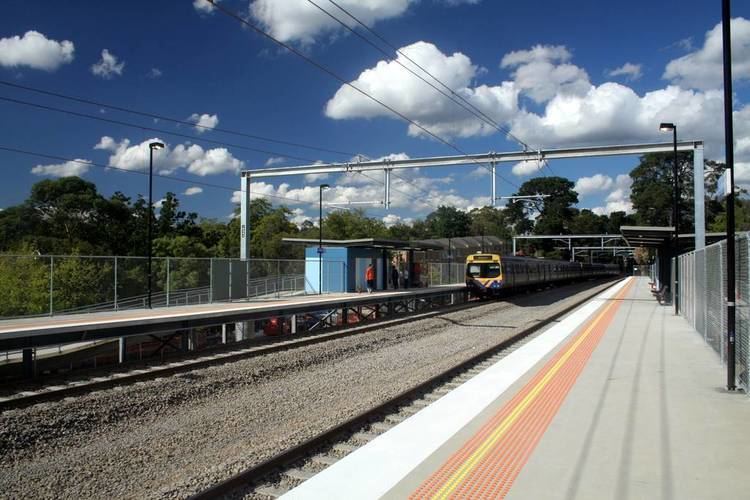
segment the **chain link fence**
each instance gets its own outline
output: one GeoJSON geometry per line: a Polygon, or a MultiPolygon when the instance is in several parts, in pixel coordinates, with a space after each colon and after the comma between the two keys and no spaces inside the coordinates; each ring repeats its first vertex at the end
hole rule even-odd
{"type": "MultiPolygon", "coordinates": [[[[0,255],[0,318],[110,311],[146,307],[148,302],[148,259],[144,257],[131,257],[0,255]]],[[[152,258],[152,308],[203,304],[222,301],[272,298],[306,293],[305,260],[294,260],[198,258],[169,258],[152,258]]],[[[340,276],[345,265],[343,262],[329,262],[327,271],[340,276]]],[[[323,286],[323,293],[336,288],[323,286]]]]}
{"type": "Polygon", "coordinates": [[[465,264],[461,263],[436,263],[432,262],[427,264],[427,273],[423,278],[425,281],[425,286],[431,287],[435,286],[461,284],[465,282],[465,264]]]}
{"type": "MultiPolygon", "coordinates": [[[[727,278],[727,259],[726,242],[724,241],[679,256],[680,289],[679,304],[681,313],[704,338],[707,343],[719,354],[722,363],[726,363],[727,345],[726,337],[727,327],[727,307],[726,300],[727,278]]],[[[750,281],[749,259],[750,255],[750,233],[740,233],[736,239],[735,265],[736,275],[736,385],[748,391],[748,368],[750,364],[750,281]]]]}

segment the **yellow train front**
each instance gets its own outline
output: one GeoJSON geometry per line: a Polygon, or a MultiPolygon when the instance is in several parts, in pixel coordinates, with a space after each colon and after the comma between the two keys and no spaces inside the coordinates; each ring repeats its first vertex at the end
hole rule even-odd
{"type": "Polygon", "coordinates": [[[549,260],[524,257],[502,257],[497,254],[487,254],[479,253],[468,256],[466,260],[466,284],[472,295],[483,297],[500,295],[503,291],[542,286],[557,282],[565,282],[617,275],[621,273],[620,266],[613,264],[587,264],[576,262],[549,260]]]}
{"type": "Polygon", "coordinates": [[[466,263],[466,283],[471,294],[477,296],[489,296],[498,295],[503,286],[503,276],[500,256],[496,254],[475,254],[467,256],[466,263]]]}

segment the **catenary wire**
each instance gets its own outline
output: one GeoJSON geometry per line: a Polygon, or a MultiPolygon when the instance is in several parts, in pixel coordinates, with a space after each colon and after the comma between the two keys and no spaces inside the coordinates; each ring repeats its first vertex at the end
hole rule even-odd
{"type": "Polygon", "coordinates": [[[312,159],[266,150],[214,140],[162,129],[145,125],[137,124],[74,111],[12,98],[0,96],[0,100],[4,101],[68,115],[134,128],[145,130],[178,137],[186,138],[198,143],[206,143],[235,148],[261,153],[273,156],[278,156],[290,159],[294,159],[314,163],[312,159]]]}
{"type": "Polygon", "coordinates": [[[0,84],[5,86],[76,102],[145,117],[174,123],[202,129],[207,131],[211,131],[234,135],[256,140],[269,142],[284,145],[340,155],[345,156],[356,156],[352,153],[330,149],[299,143],[277,139],[216,127],[213,128],[188,121],[174,118],[163,115],[126,108],[106,103],[37,88],[12,82],[5,81],[0,79],[0,84]]]}
{"type": "MultiPolygon", "coordinates": [[[[334,0],[327,0],[333,5],[370,33],[397,53],[413,64],[450,93],[449,95],[442,91],[426,80],[420,75],[396,59],[391,58],[389,54],[370,40],[362,36],[339,19],[321,7],[312,0],[308,1],[348,30],[383,54],[391,61],[395,62],[437,91],[481,120],[512,139],[523,147],[525,151],[533,148],[511,132],[508,128],[501,125],[453,89],[447,85],[373,29],[364,23],[334,0]],[[454,96],[466,105],[463,105],[451,97],[454,96]]],[[[548,162],[544,163],[553,175],[554,174],[548,162]]]]}
{"type": "MultiPolygon", "coordinates": [[[[476,117],[481,121],[489,125],[503,133],[509,134],[510,132],[505,130],[489,118],[485,118],[440,89],[397,59],[393,59],[387,52],[355,30],[350,27],[340,19],[324,9],[313,0],[306,0],[312,5],[339,24],[347,30],[385,56],[388,62],[394,62],[416,77],[452,102],[476,117]]],[[[358,23],[362,24],[358,19],[334,3],[335,5],[358,23]]],[[[481,164],[490,171],[491,167],[485,164],[481,164]]],[[[528,147],[525,143],[521,143],[526,151],[528,147]]],[[[495,175],[505,180],[503,177],[495,172],[495,175]]],[[[436,77],[430,75],[434,80],[439,81],[436,77]]]]}
{"type": "MultiPolygon", "coordinates": [[[[8,152],[48,159],[68,162],[105,169],[110,169],[133,174],[149,176],[148,172],[137,170],[132,170],[114,166],[106,165],[94,162],[27,150],[5,146],[0,146],[0,150],[8,152]]],[[[234,192],[242,191],[229,186],[167,175],[156,173],[152,176],[177,182],[194,185],[202,186],[234,192]]],[[[310,205],[317,205],[317,202],[307,201],[283,196],[264,193],[258,193],[258,197],[267,197],[285,200],[310,205]]]]}
{"type": "MultiPolygon", "coordinates": [[[[233,18],[262,36],[293,53],[321,71],[338,81],[342,84],[351,88],[362,95],[383,107],[398,117],[414,126],[439,142],[453,149],[462,155],[468,157],[468,153],[464,151],[454,144],[429,130],[422,125],[375,97],[349,82],[332,70],[308,56],[292,46],[275,38],[264,30],[251,23],[235,12],[218,3],[214,0],[207,0],[218,10],[229,17],[233,18]]],[[[502,177],[507,182],[517,188],[520,186],[502,177]]],[[[483,166],[482,162],[472,160],[479,165],[483,166]]]]}

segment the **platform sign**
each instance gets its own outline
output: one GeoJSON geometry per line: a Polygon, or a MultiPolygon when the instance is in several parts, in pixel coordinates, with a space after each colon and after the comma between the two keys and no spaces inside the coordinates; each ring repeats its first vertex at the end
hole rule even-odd
{"type": "Polygon", "coordinates": [[[323,255],[321,254],[325,253],[325,248],[323,247],[318,247],[317,249],[317,253],[323,255]]]}
{"type": "Polygon", "coordinates": [[[716,200],[722,200],[728,196],[731,191],[730,180],[730,169],[726,169],[720,177],[717,182],[717,188],[715,196],[716,200]]]}

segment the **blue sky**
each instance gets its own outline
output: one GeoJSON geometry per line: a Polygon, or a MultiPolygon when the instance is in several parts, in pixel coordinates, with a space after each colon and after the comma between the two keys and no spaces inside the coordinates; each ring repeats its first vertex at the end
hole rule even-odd
{"type": "MultiPolygon", "coordinates": [[[[169,148],[156,156],[156,168],[165,176],[155,179],[156,198],[169,190],[178,193],[184,208],[208,217],[226,218],[232,211],[239,169],[347,160],[347,156],[222,134],[215,127],[371,157],[447,155],[457,152],[414,129],[290,53],[284,51],[200,0],[110,2],[9,0],[0,23],[0,80],[201,124],[200,129],[68,101],[0,84],[0,96],[160,129],[155,131],[74,117],[0,100],[0,147],[8,147],[142,172],[147,163],[146,141],[159,137],[169,148]],[[204,141],[208,140],[269,151],[264,153],[204,141]]],[[[441,80],[532,147],[650,142],[670,139],[656,131],[659,121],[676,121],[682,138],[705,139],[707,158],[723,159],[723,137],[720,54],[717,50],[720,1],[651,2],[549,1],[505,2],[482,0],[371,0],[367,10],[356,0],[339,0],[341,4],[441,80]]],[[[343,29],[305,0],[221,0],[221,6],[248,15],[249,19],[467,152],[514,151],[520,146],[492,128],[481,129],[479,121],[343,29]]],[[[440,203],[469,208],[489,203],[489,178],[472,166],[399,173],[408,180],[395,179],[394,209],[370,208],[367,213],[391,222],[424,216],[440,203]]],[[[0,150],[0,208],[22,202],[35,181],[75,172],[94,182],[105,195],[120,190],[133,197],[146,192],[146,176],[0,150]]],[[[635,157],[551,162],[552,171],[577,183],[581,208],[592,208],[601,213],[628,208],[629,183],[626,175],[638,161],[635,157]]],[[[750,3],[734,2],[735,132],[738,182],[750,184],[750,3]]],[[[275,179],[253,185],[253,193],[273,195],[294,210],[297,222],[316,215],[317,185],[323,180],[299,178],[275,179]]],[[[360,175],[325,179],[335,187],[326,196],[334,202],[381,200],[383,185],[360,175]]],[[[502,164],[497,186],[501,195],[510,195],[524,180],[550,172],[537,166],[502,164]]],[[[327,0],[315,0],[320,6],[344,18],[327,0]]]]}

